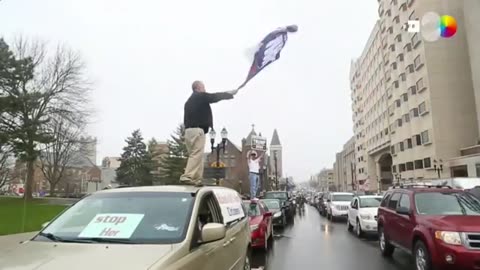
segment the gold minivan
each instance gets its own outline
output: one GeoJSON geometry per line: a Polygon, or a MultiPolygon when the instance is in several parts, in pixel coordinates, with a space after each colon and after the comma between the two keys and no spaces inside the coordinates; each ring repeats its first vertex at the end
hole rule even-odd
{"type": "Polygon", "coordinates": [[[247,215],[245,213],[240,195],[235,191],[229,188],[205,186],[201,187],[187,186],[151,186],[103,190],[87,196],[66,210],[44,227],[36,236],[14,248],[0,254],[0,270],[66,270],[86,269],[165,270],[232,270],[250,269],[250,233],[247,215]]]}

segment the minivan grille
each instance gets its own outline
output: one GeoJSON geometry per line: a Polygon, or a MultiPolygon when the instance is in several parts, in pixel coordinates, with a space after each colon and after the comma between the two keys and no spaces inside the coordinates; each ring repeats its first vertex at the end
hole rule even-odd
{"type": "Polygon", "coordinates": [[[465,233],[465,243],[467,247],[467,248],[474,249],[480,249],[480,233],[465,233]]]}

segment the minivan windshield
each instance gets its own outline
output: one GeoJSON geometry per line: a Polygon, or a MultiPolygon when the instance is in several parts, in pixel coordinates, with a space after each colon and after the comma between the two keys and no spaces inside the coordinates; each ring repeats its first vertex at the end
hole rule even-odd
{"type": "Polygon", "coordinates": [[[465,192],[449,192],[451,193],[443,192],[426,192],[415,194],[415,201],[417,212],[421,215],[463,215],[476,216],[480,215],[480,200],[465,192]]]}
{"type": "Polygon", "coordinates": [[[90,243],[88,242],[107,242],[113,239],[122,239],[122,243],[151,244],[177,243],[183,241],[190,219],[194,199],[190,193],[180,192],[109,192],[94,194],[79,201],[63,213],[46,227],[34,240],[47,241],[47,240],[90,243]]]}

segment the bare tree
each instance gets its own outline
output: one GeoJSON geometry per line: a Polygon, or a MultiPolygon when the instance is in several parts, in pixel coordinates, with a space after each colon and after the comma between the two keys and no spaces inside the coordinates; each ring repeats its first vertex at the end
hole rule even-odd
{"type": "Polygon", "coordinates": [[[82,142],[80,138],[82,131],[81,127],[73,124],[63,118],[58,117],[51,120],[49,134],[54,139],[50,142],[43,145],[44,146],[40,154],[40,166],[43,174],[50,185],[50,195],[54,195],[56,186],[68,176],[67,170],[73,166],[82,153],[80,151],[82,142]]]}
{"type": "Polygon", "coordinates": [[[62,119],[73,125],[83,126],[87,121],[89,114],[89,95],[90,85],[86,78],[85,67],[78,54],[64,46],[58,46],[53,53],[49,53],[45,43],[32,41],[19,37],[13,45],[13,51],[16,58],[25,61],[22,66],[26,69],[19,75],[26,74],[28,75],[15,77],[13,82],[8,84],[8,88],[2,89],[5,95],[16,105],[17,111],[7,117],[2,117],[0,121],[5,120],[2,124],[8,128],[15,154],[27,165],[27,173],[25,189],[25,195],[27,199],[32,198],[35,165],[40,153],[39,145],[51,144],[56,139],[51,136],[50,129],[52,119],[62,119]]]}
{"type": "Polygon", "coordinates": [[[0,142],[0,188],[1,188],[8,183],[11,178],[11,173],[12,175],[10,163],[12,151],[11,153],[11,147],[7,144],[1,144],[0,142]]]}

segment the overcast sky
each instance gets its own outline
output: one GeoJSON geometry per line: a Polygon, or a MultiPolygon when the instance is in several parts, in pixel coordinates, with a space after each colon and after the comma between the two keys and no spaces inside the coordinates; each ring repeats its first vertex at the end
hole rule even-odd
{"type": "Polygon", "coordinates": [[[291,35],[279,61],[271,65],[250,82],[233,100],[213,105],[214,123],[218,130],[225,126],[229,132],[229,138],[238,144],[250,132],[252,124],[270,140],[274,128],[278,129],[284,152],[284,172],[301,182],[325,167],[332,167],[336,154],[353,134],[352,128],[349,77],[350,60],[360,55],[377,18],[377,0],[245,0],[239,1],[209,0],[4,0],[0,3],[0,34],[8,40],[19,34],[46,40],[52,44],[63,43],[80,52],[88,66],[88,73],[95,83],[92,99],[96,112],[95,123],[90,128],[91,133],[99,139],[97,158],[120,155],[125,139],[135,129],[141,129],[145,138],[154,137],[161,141],[167,139],[169,135],[183,119],[183,104],[191,93],[190,85],[193,80],[202,79],[210,92],[230,90],[241,84],[251,64],[245,50],[255,45],[270,31],[289,24],[297,24],[300,32],[291,35]]]}

